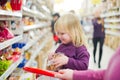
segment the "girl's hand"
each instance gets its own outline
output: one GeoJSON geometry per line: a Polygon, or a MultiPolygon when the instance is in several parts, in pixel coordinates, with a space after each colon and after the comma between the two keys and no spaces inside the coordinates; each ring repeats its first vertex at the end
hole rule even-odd
{"type": "Polygon", "coordinates": [[[48,60],[51,60],[53,58],[54,52],[50,52],[52,53],[49,53],[48,58],[48,60]]]}
{"type": "Polygon", "coordinates": [[[55,74],[55,77],[58,78],[65,80],[73,80],[73,70],[67,69],[63,69],[65,70],[59,70],[58,73],[55,74]]]}
{"type": "Polygon", "coordinates": [[[63,54],[61,54],[61,56],[54,59],[53,62],[53,66],[54,64],[56,68],[61,67],[63,65],[64,65],[68,63],[69,58],[63,54]]]}

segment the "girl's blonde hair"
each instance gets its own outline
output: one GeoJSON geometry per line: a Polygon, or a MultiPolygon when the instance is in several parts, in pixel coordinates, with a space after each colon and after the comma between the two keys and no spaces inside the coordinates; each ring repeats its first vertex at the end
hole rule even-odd
{"type": "Polygon", "coordinates": [[[82,29],[82,26],[80,25],[80,21],[77,17],[76,15],[75,17],[75,15],[71,13],[66,13],[68,14],[65,14],[58,19],[55,24],[55,32],[60,31],[58,30],[64,31],[69,34],[71,38],[74,45],[78,47],[82,45],[88,46],[87,45],[84,33],[82,29]]]}

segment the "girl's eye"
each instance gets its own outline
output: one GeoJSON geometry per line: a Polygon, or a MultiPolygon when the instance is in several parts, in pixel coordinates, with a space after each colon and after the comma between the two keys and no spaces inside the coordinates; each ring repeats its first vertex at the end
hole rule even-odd
{"type": "Polygon", "coordinates": [[[58,32],[55,34],[60,35],[64,35],[66,33],[60,33],[58,32]]]}
{"type": "Polygon", "coordinates": [[[61,35],[64,35],[64,33],[61,33],[61,35]]]}

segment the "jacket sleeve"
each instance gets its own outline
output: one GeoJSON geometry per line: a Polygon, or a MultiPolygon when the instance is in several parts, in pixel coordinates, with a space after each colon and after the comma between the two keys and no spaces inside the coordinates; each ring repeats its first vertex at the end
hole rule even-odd
{"type": "Polygon", "coordinates": [[[73,76],[73,80],[103,80],[104,76],[104,74],[106,70],[95,70],[97,71],[91,70],[86,70],[84,71],[74,71],[73,76]]]}
{"type": "Polygon", "coordinates": [[[64,66],[71,68],[69,69],[78,70],[84,70],[88,69],[89,61],[89,57],[90,57],[88,52],[86,48],[85,50],[81,50],[83,51],[79,50],[77,51],[76,58],[71,57],[73,58],[69,58],[69,59],[68,63],[64,66]],[[72,66],[71,67],[71,65],[72,65],[72,66]]]}

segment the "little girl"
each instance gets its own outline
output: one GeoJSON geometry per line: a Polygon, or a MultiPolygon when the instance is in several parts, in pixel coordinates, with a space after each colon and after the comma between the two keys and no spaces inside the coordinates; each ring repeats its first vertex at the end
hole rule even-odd
{"type": "MultiPolygon", "coordinates": [[[[70,68],[68,69],[79,70],[84,70],[88,69],[89,58],[90,56],[88,51],[87,50],[86,45],[86,41],[84,37],[84,32],[83,34],[82,25],[81,27],[80,22],[78,18],[74,14],[70,13],[69,13],[67,14],[66,14],[60,17],[56,22],[54,28],[55,26],[55,31],[57,35],[61,41],[61,42],[60,46],[56,49],[55,54],[58,53],[58,54],[62,53],[61,57],[60,57],[53,59],[53,64],[54,64],[56,68],[60,67],[60,69],[66,69],[70,68]]],[[[51,56],[49,56],[48,59],[51,59],[51,56]]],[[[51,53],[50,55],[52,55],[51,53]]]]}
{"type": "Polygon", "coordinates": [[[59,73],[55,75],[55,77],[60,78],[63,80],[120,80],[120,45],[117,50],[116,48],[116,50],[114,54],[111,58],[108,66],[106,69],[94,70],[86,70],[82,71],[78,70],[69,70],[71,69],[60,70],[59,73]],[[63,74],[58,74],[60,73],[61,73],[63,74]]]}

